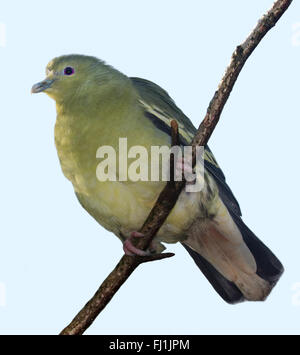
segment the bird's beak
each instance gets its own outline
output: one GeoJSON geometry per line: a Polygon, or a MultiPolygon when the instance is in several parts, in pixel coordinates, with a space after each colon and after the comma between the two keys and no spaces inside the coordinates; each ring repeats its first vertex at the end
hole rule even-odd
{"type": "Polygon", "coordinates": [[[54,79],[46,79],[42,81],[33,85],[31,91],[31,93],[39,93],[44,91],[49,88],[50,88],[54,81],[54,79]]]}

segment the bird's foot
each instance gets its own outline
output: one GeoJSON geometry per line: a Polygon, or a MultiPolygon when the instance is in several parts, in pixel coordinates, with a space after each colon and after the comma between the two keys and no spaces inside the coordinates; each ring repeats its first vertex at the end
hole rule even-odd
{"type": "Polygon", "coordinates": [[[149,251],[145,251],[138,248],[133,245],[132,240],[135,238],[139,238],[144,237],[144,234],[140,233],[141,232],[133,231],[135,232],[131,232],[130,236],[127,238],[123,244],[123,249],[126,255],[133,256],[147,256],[151,254],[151,248],[149,251]]]}
{"type": "Polygon", "coordinates": [[[196,178],[192,164],[188,159],[186,162],[182,156],[176,163],[175,167],[176,171],[176,177],[182,177],[183,174],[187,184],[195,184],[196,180],[196,178]]]}

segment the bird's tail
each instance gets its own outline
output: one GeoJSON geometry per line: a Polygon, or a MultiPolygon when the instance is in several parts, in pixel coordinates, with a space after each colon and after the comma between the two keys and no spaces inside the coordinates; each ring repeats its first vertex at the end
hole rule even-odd
{"type": "Polygon", "coordinates": [[[192,257],[197,265],[221,297],[227,302],[233,304],[247,300],[254,301],[260,301],[265,300],[279,279],[284,270],[282,264],[277,258],[254,234],[245,224],[239,216],[231,213],[232,218],[241,233],[244,242],[242,247],[237,247],[235,251],[233,245],[229,246],[223,242],[223,246],[218,236],[209,234],[200,241],[199,248],[189,245],[188,241],[182,244],[192,257]],[[246,249],[251,252],[256,264],[256,272],[248,272],[246,265],[241,263],[241,255],[246,255],[246,249]]]}

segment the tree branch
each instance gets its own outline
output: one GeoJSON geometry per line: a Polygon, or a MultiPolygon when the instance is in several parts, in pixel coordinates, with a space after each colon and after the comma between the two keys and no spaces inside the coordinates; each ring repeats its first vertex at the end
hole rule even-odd
{"type": "MultiPolygon", "coordinates": [[[[292,0],[277,0],[269,11],[260,20],[257,25],[245,41],[240,45],[236,49],[232,56],[230,64],[225,73],[213,98],[210,103],[205,117],[200,125],[192,142],[194,153],[196,145],[205,147],[218,121],[239,74],[247,60],[262,39],[277,22],[292,2],[292,0]]],[[[95,319],[108,303],[114,295],[139,264],[170,257],[175,254],[169,253],[165,253],[157,255],[152,255],[144,258],[140,257],[123,256],[115,268],[105,280],[93,297],[76,316],[73,320],[61,333],[61,335],[81,335],[92,324],[95,319]]],[[[173,208],[181,192],[185,185],[185,180],[178,182],[172,181],[168,183],[159,196],[157,201],[140,231],[146,236],[138,240],[137,247],[146,250],[173,208]]],[[[171,127],[172,133],[173,145],[178,139],[178,129],[177,124],[173,122],[171,127]]],[[[193,164],[195,164],[195,153],[194,155],[193,164]]]]}

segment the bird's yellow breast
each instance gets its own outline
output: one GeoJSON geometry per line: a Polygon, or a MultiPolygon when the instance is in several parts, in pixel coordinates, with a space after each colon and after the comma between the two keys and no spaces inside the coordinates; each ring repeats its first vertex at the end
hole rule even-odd
{"type": "MultiPolygon", "coordinates": [[[[72,183],[79,200],[83,207],[103,226],[117,235],[128,235],[132,231],[137,230],[141,227],[165,184],[163,181],[152,182],[148,181],[98,181],[96,174],[99,161],[96,156],[97,149],[104,145],[112,146],[118,154],[119,137],[127,137],[128,149],[135,145],[143,145],[150,154],[151,146],[156,145],[160,146],[169,144],[169,138],[163,133],[155,131],[151,123],[139,118],[139,112],[130,111],[130,126],[126,110],[115,113],[116,122],[106,122],[105,116],[88,117],[84,115],[73,117],[59,112],[55,128],[55,141],[63,173],[72,183]]],[[[185,238],[185,232],[199,215],[199,194],[189,194],[182,193],[177,203],[158,235],[158,239],[167,242],[175,242],[185,238]]]]}

